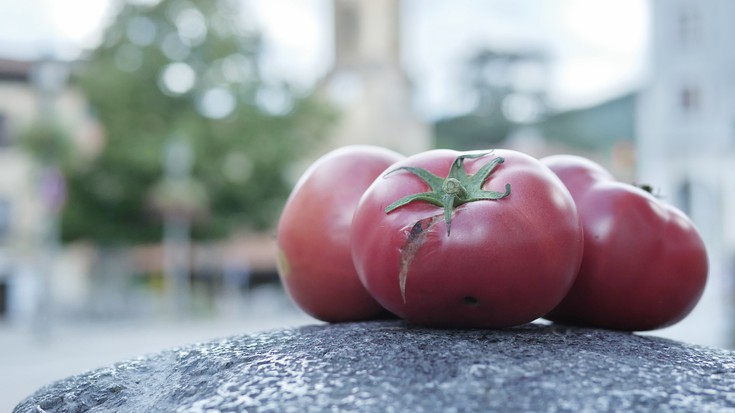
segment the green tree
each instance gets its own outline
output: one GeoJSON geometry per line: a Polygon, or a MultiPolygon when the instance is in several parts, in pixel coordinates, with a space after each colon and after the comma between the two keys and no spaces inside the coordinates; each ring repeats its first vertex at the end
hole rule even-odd
{"type": "Polygon", "coordinates": [[[247,27],[236,0],[163,0],[152,5],[126,3],[105,33],[103,43],[85,58],[73,80],[86,96],[92,110],[104,129],[104,149],[92,158],[77,158],[63,163],[68,182],[69,200],[62,216],[62,235],[65,240],[85,238],[108,243],[153,241],[161,238],[160,208],[182,208],[194,216],[193,236],[200,238],[223,236],[237,228],[263,229],[272,225],[289,190],[288,168],[295,159],[323,135],[332,113],[312,97],[302,96],[287,85],[264,76],[259,66],[261,43],[258,33],[247,27]],[[194,156],[190,180],[177,186],[162,183],[164,151],[170,141],[177,139],[190,145],[194,156]]]}
{"type": "Polygon", "coordinates": [[[486,148],[502,143],[517,127],[537,122],[547,109],[545,105],[545,91],[539,84],[539,78],[543,77],[548,59],[544,53],[533,50],[503,51],[483,48],[476,52],[465,64],[462,79],[466,94],[474,99],[476,105],[469,113],[439,120],[434,125],[438,146],[465,150],[486,148]]]}

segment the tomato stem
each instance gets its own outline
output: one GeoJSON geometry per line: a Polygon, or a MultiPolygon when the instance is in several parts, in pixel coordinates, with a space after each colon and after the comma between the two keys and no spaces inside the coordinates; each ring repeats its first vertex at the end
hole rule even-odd
{"type": "Polygon", "coordinates": [[[476,159],[487,155],[492,152],[481,152],[483,153],[466,154],[458,156],[453,163],[446,178],[437,176],[425,169],[411,166],[397,168],[387,174],[391,174],[397,171],[404,170],[413,174],[429,186],[429,191],[406,196],[394,202],[385,208],[385,214],[389,213],[398,208],[417,201],[427,202],[444,209],[444,214],[447,230],[448,237],[451,231],[451,220],[453,209],[465,203],[483,200],[498,200],[510,195],[511,188],[510,184],[506,183],[504,192],[483,190],[483,186],[496,167],[504,162],[504,158],[497,157],[481,167],[475,175],[468,175],[464,166],[465,159],[476,159]]]}
{"type": "Polygon", "coordinates": [[[637,184],[632,184],[636,187],[643,190],[648,193],[653,195],[653,193],[654,189],[652,185],[648,184],[639,184],[635,183],[637,184]]]}

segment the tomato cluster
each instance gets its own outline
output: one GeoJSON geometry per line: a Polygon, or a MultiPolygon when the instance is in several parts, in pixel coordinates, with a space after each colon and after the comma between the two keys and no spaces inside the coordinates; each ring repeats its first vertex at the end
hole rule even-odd
{"type": "Polygon", "coordinates": [[[539,160],[517,151],[499,149],[485,152],[428,151],[409,157],[371,146],[352,146],[333,151],[316,161],[300,179],[286,203],[278,226],[279,270],[283,284],[295,302],[307,313],[326,322],[357,321],[394,315],[416,324],[441,327],[500,328],[526,323],[542,317],[560,323],[634,331],[655,329],[673,324],[687,315],[700,299],[707,277],[708,266],[705,246],[691,221],[680,211],[635,186],[617,182],[600,166],[584,158],[562,155],[539,160]]]}

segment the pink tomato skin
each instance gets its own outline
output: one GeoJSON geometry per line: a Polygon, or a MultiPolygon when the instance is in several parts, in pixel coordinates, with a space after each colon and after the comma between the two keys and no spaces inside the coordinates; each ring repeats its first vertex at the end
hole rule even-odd
{"type": "Polygon", "coordinates": [[[653,330],[674,324],[690,313],[703,293],[708,273],[708,261],[705,245],[692,221],[681,211],[637,187],[616,181],[603,167],[587,159],[569,155],[557,155],[540,160],[560,177],[574,198],[584,228],[585,244],[583,260],[576,282],[565,299],[544,318],[561,323],[631,331],[653,330]]]}
{"type": "Polygon", "coordinates": [[[354,211],[361,196],[376,177],[392,164],[404,158],[398,153],[378,147],[356,145],[337,149],[319,158],[302,176],[292,191],[285,205],[277,227],[277,239],[279,259],[278,267],[281,280],[291,298],[303,311],[320,320],[331,322],[359,321],[382,317],[386,311],[369,295],[361,283],[352,262],[350,242],[351,224],[354,211]]]}
{"type": "Polygon", "coordinates": [[[353,220],[353,259],[362,282],[375,299],[391,312],[412,323],[443,327],[499,328],[527,323],[544,315],[561,301],[571,287],[578,270],[582,254],[582,230],[573,200],[559,179],[535,159],[516,151],[496,150],[484,157],[464,161],[468,173],[473,174],[496,156],[504,160],[485,181],[483,189],[502,192],[506,183],[511,185],[510,195],[501,199],[470,202],[457,207],[452,214],[451,232],[448,236],[442,208],[425,202],[415,202],[386,213],[385,207],[404,196],[427,191],[427,186],[414,175],[398,168],[406,166],[423,168],[440,177],[445,177],[459,152],[447,150],[433,150],[410,157],[396,164],[375,180],[362,197],[353,220]],[[404,293],[400,286],[402,274],[405,278],[404,293]]]}

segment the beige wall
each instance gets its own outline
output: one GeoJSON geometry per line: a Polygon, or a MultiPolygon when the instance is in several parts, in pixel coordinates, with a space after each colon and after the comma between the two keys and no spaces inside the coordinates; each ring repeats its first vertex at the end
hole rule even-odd
{"type": "Polygon", "coordinates": [[[335,65],[323,83],[321,91],[341,112],[341,118],[332,133],[327,149],[352,144],[370,144],[386,147],[408,155],[431,149],[434,143],[431,128],[415,115],[413,108],[411,84],[401,66],[400,34],[400,0],[359,1],[355,0],[334,0],[335,38],[335,65]]]}

